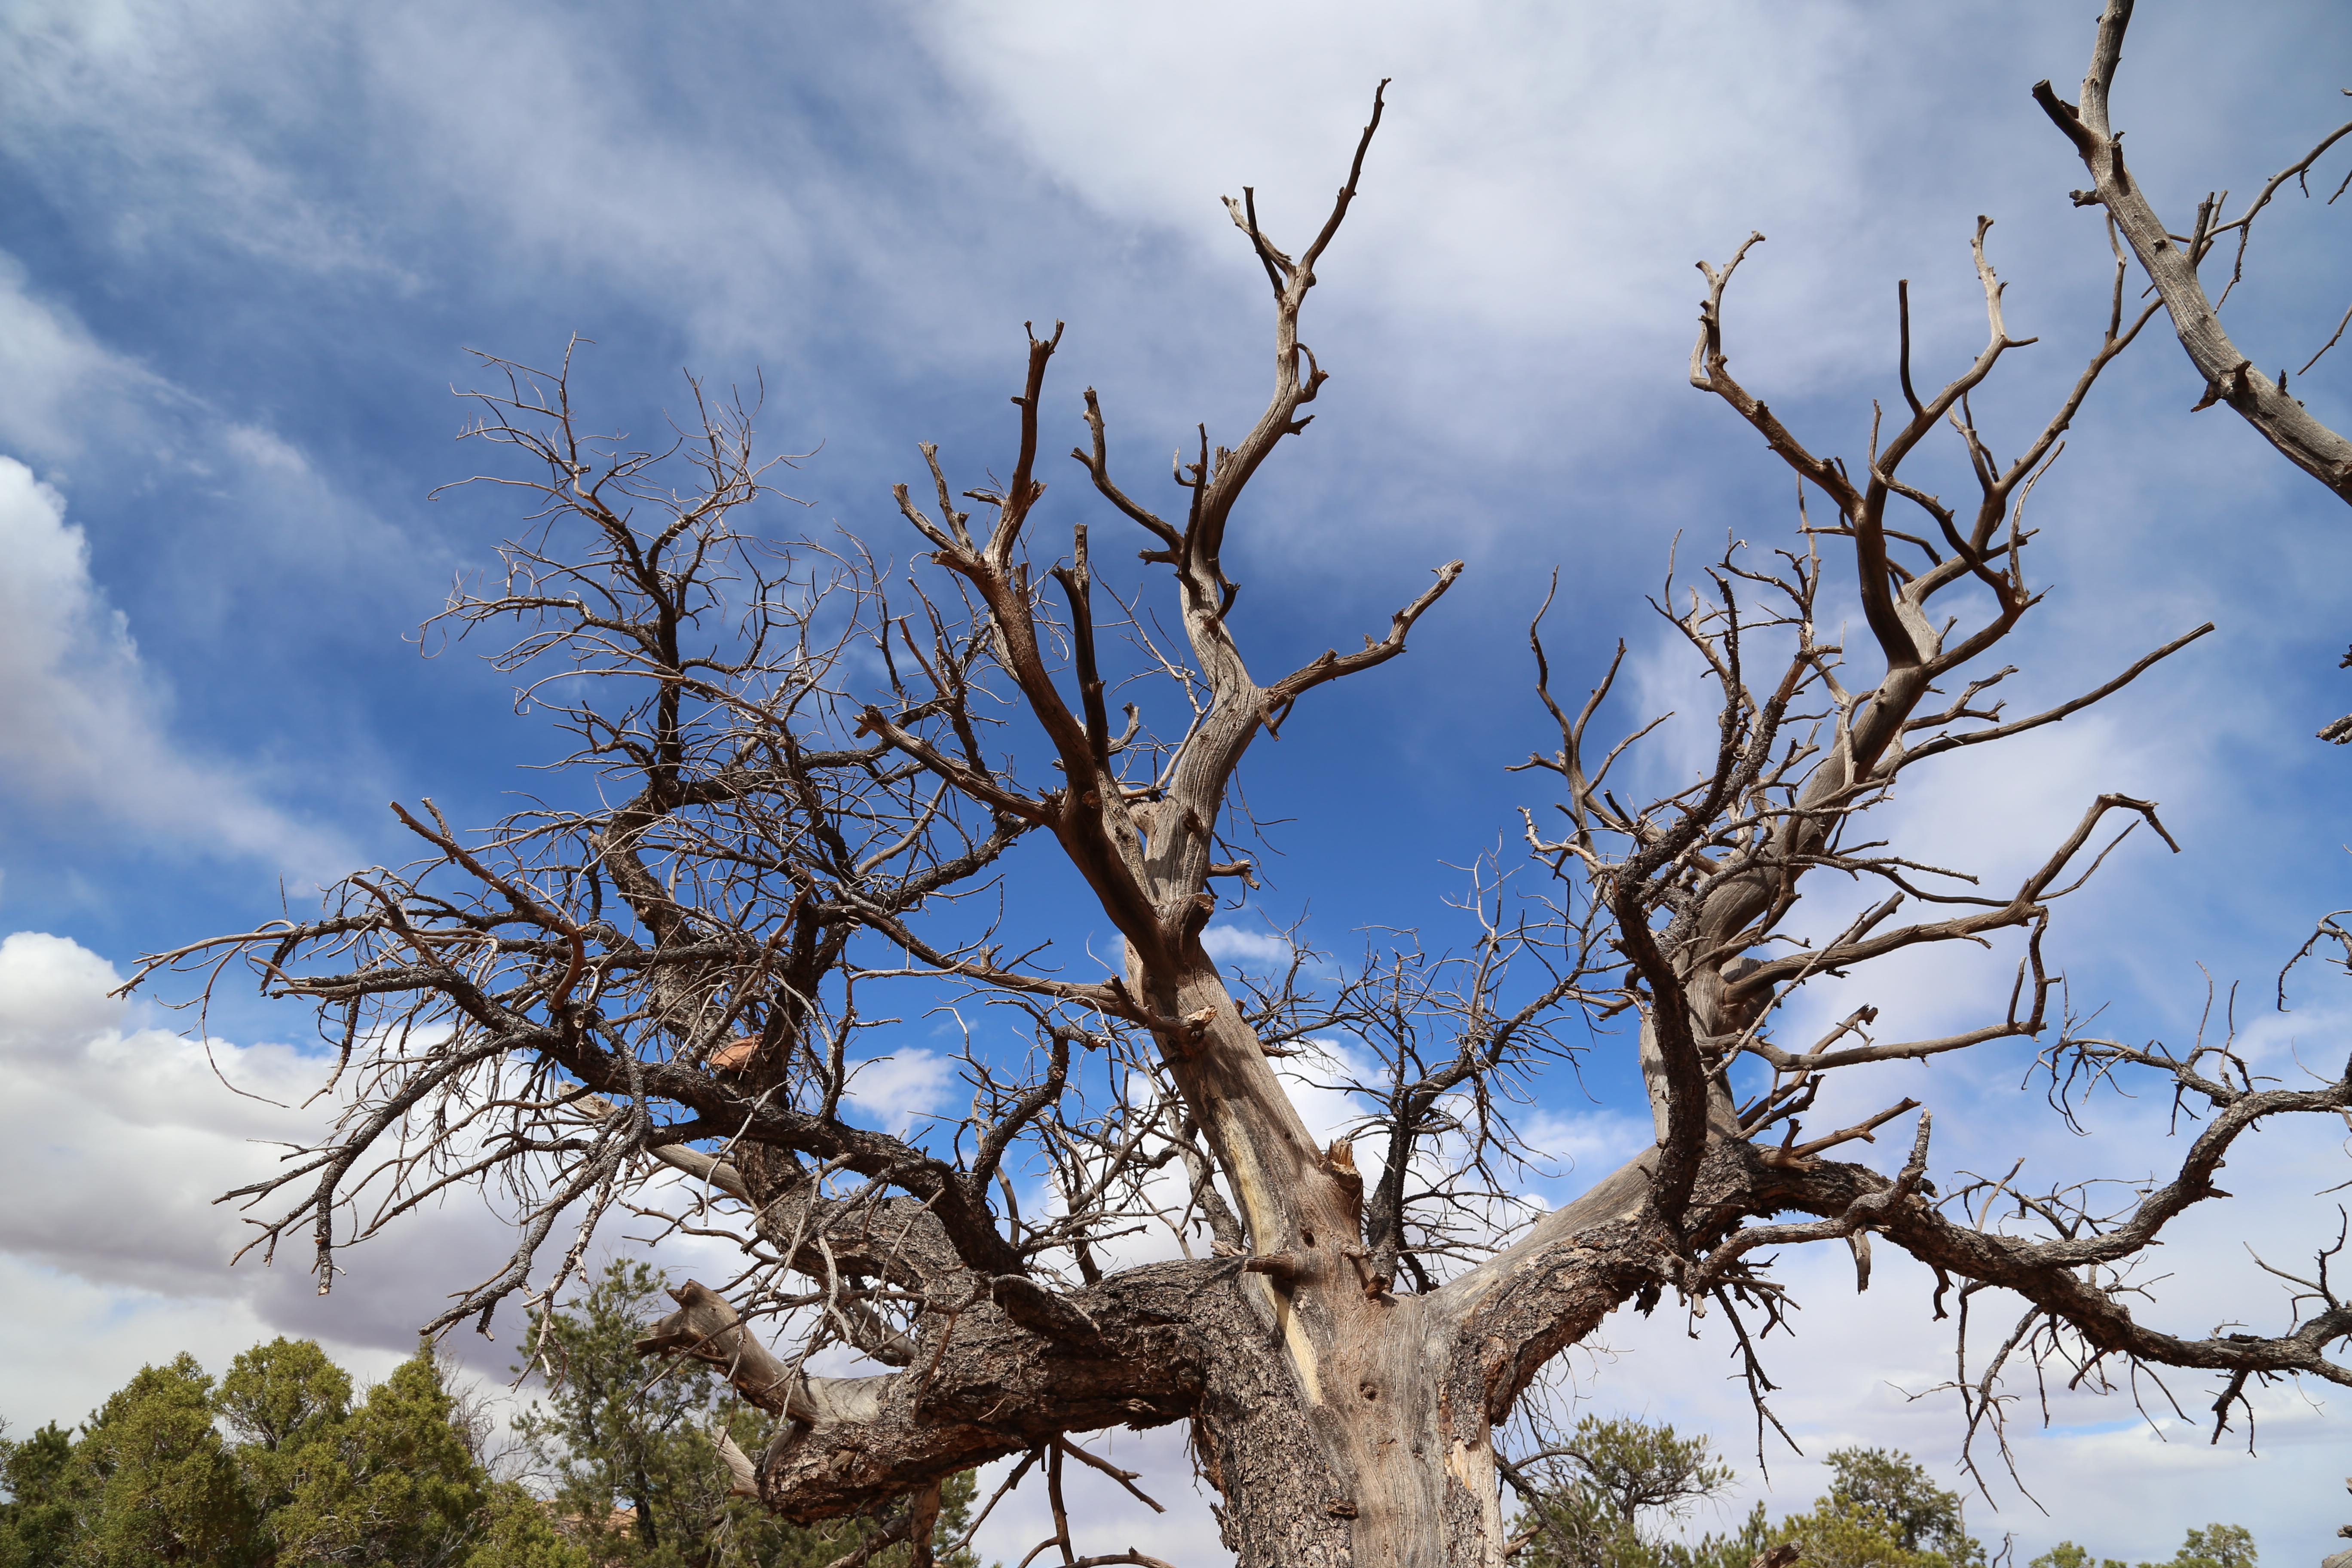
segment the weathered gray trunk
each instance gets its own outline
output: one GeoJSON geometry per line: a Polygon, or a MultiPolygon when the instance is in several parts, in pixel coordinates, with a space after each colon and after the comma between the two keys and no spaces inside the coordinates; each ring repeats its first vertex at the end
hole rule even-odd
{"type": "Polygon", "coordinates": [[[1325,1568],[1497,1568],[1505,1538],[1480,1380],[1464,1374],[1461,1333],[1428,1297],[1386,1297],[1372,1301],[1343,1280],[1331,1282],[1361,1302],[1305,1282],[1286,1290],[1260,1275],[1238,1281],[1255,1342],[1204,1346],[1205,1391],[1193,1430],[1202,1472],[1222,1493],[1217,1510],[1226,1544],[1244,1568],[1312,1564],[1325,1568]],[[1348,1331],[1302,1354],[1299,1318],[1345,1321],[1348,1331]]]}
{"type": "Polygon", "coordinates": [[[1491,1431],[1541,1361],[1590,1330],[1631,1291],[1616,1267],[1594,1267],[1605,1252],[1646,1276],[1655,1249],[1629,1230],[1649,1193],[1649,1165],[1638,1161],[1552,1218],[1541,1235],[1434,1295],[1372,1290],[1364,1239],[1363,1183],[1353,1166],[1319,1149],[1280,1088],[1212,963],[1195,950],[1196,967],[1153,999],[1167,1015],[1203,1021],[1198,1044],[1169,1060],[1229,1180],[1253,1257],[1233,1283],[1239,1310],[1195,1317],[1195,1373],[1204,1392],[1194,1429],[1202,1470],[1221,1491],[1220,1521],[1242,1568],[1326,1563],[1402,1568],[1500,1568],[1506,1542],[1491,1431]]]}

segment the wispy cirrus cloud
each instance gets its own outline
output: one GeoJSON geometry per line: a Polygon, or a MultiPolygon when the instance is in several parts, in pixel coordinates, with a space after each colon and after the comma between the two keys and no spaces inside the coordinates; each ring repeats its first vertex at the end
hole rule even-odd
{"type": "Polygon", "coordinates": [[[184,853],[257,857],[285,869],[328,877],[348,856],[338,837],[271,803],[247,768],[185,744],[171,732],[167,690],[142,663],[130,626],[91,578],[87,539],[68,519],[65,497],[16,459],[0,455],[0,551],[11,566],[0,578],[0,790],[28,813],[98,817],[111,828],[184,853]]]}

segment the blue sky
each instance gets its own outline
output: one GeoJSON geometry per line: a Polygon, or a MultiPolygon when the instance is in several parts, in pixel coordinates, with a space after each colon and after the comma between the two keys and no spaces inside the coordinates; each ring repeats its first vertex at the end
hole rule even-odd
{"type": "MultiPolygon", "coordinates": [[[[1260,481],[1235,549],[1244,629],[1268,668],[1376,628],[1449,557],[1471,567],[1402,660],[1313,700],[1244,777],[1282,854],[1263,911],[1339,947],[1366,924],[1444,926],[1440,898],[1543,792],[1504,766],[1541,744],[1523,627],[1557,565],[1551,643],[1572,690],[1627,637],[1638,707],[1687,695],[1645,606],[1675,536],[1778,542],[1794,520],[1786,470],[1685,375],[1698,274],[1760,227],[1729,309],[1736,370],[1818,447],[1860,456],[1871,399],[1893,393],[1894,279],[1912,279],[1923,378],[1957,368],[1982,332],[1966,237],[1985,212],[2021,350],[1979,409],[2013,448],[2089,351],[2108,267],[2097,219],[2065,201],[2081,173],[2025,89],[2081,75],[2091,9],[2028,5],[1059,6],[948,2],[857,7],[62,3],[0,6],[0,1033],[26,1091],[8,1098],[12,1176],[44,1197],[0,1226],[0,1310],[16,1325],[76,1321],[74,1354],[0,1379],[11,1422],[77,1416],[143,1361],[190,1345],[211,1361],[281,1327],[387,1358],[445,1288],[443,1256],[491,1235],[484,1215],[454,1212],[388,1247],[372,1288],[318,1304],[302,1279],[222,1269],[230,1225],[202,1201],[254,1168],[263,1126],[169,1037],[188,1019],[99,1000],[140,952],[265,916],[327,875],[400,853],[383,802],[425,795],[480,821],[551,742],[466,648],[425,660],[405,638],[509,524],[494,495],[426,496],[484,460],[453,443],[470,347],[544,363],[582,332],[588,390],[617,428],[654,428],[691,369],[719,384],[763,380],[768,438],[804,459],[777,526],[840,525],[907,556],[887,486],[919,474],[919,439],[969,472],[1004,462],[1024,321],[1069,322],[1046,405],[1076,437],[1078,389],[1094,384],[1139,474],[1199,419],[1229,433],[1255,413],[1266,363],[1265,284],[1215,199],[1252,184],[1278,237],[1318,218],[1378,79],[1396,79],[1359,207],[1322,271],[1306,331],[1332,376],[1315,426],[1260,481]]],[[[2021,649],[2019,703],[2068,694],[2204,618],[2221,630],[2095,714],[1953,769],[1896,805],[1913,844],[2013,875],[2105,788],[2160,799],[2184,855],[2132,846],[2063,912],[2053,939],[2077,999],[2143,1038],[2193,1029],[2209,973],[2259,997],[2317,913],[2347,903],[2343,753],[2308,737],[2352,704],[2344,510],[2215,409],[2160,323],[2108,374],[2037,501],[2051,599],[2021,649]]],[[[2116,1556],[2157,1556],[2208,1518],[2249,1522],[2277,1563],[2318,1554],[2340,1515],[2340,1400],[2276,1396],[2260,1460],[2130,1426],[2123,1402],[2061,1401],[2059,1428],[2021,1449],[2054,1517],[2000,1497],[2027,1556],[2065,1533],[2116,1556]]],[[[2116,104],[2140,173],[2177,226],[2209,187],[2251,187],[2334,122],[2352,24],[2326,5],[2144,6],[2116,104]]],[[[1950,1364],[1899,1265],[1859,1302],[1828,1258],[1792,1263],[1811,1321],[1782,1354],[1787,1411],[1811,1452],[1858,1439],[1949,1460],[1951,1407],[1901,1400],[1950,1364]]],[[[2168,1155],[2153,1108],[2116,1105],[2079,1142],[2042,1125],[2015,1055],[1937,1067],[1932,1094],[1950,1158],[2140,1174],[2168,1155]]],[[[2277,1312],[2234,1240],[2259,1232],[2295,1257],[2318,1232],[2335,1143],[2281,1135],[2234,1212],[2170,1248],[2169,1323],[2277,1312]]],[[[2264,218],[2231,324],[2260,363],[2302,363],[2345,308],[2345,209],[2291,198],[2264,218]]],[[[1713,1342],[1612,1320],[1615,1354],[1575,1360],[1580,1395],[1739,1436],[1713,1342]]],[[[1559,1150],[1606,1169],[1641,1121],[1605,1051],[1541,1107],[1559,1150]]],[[[1976,1017],[2006,958],[1888,970],[1872,995],[1932,1029],[1976,1017]]],[[[213,1018],[233,1063],[290,1087],[304,1021],[237,1000],[213,1018]]],[[[2257,1026],[2265,1050],[2342,1051],[2343,1002],[2315,976],[2296,1014],[2257,1026]]],[[[2340,429],[2352,418],[2343,348],[2296,388],[2340,429]]],[[[1089,518],[1074,465],[1045,505],[1051,527],[1089,518]]],[[[1816,1468],[1776,1467],[1775,1508],[1811,1499],[1816,1468]]],[[[1050,878],[1025,913],[1055,922],[1050,878]]]]}

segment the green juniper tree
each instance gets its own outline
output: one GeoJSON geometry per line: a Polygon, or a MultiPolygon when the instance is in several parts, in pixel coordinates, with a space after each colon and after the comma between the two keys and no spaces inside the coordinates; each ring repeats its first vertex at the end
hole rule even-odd
{"type": "Polygon", "coordinates": [[[68,1489],[74,1445],[71,1432],[51,1422],[20,1441],[0,1437],[0,1486],[4,1486],[10,1500],[0,1504],[0,1568],[60,1568],[75,1533],[75,1513],[68,1489]]]}
{"type": "Polygon", "coordinates": [[[1884,1512],[1870,1505],[1826,1493],[1806,1512],[1788,1516],[1768,1534],[1770,1543],[1795,1546],[1801,1568],[1948,1568],[1948,1561],[1942,1554],[1906,1548],[1897,1529],[1884,1512]]]}
{"type": "Polygon", "coordinates": [[[247,1560],[257,1524],[233,1455],[215,1426],[212,1381],[191,1354],[183,1352],[163,1367],[146,1366],[94,1414],[74,1449],[65,1485],[76,1507],[75,1541],[67,1561],[80,1568],[147,1568],[157,1563],[229,1563],[247,1560]]]}
{"type": "Polygon", "coordinates": [[[659,1281],[646,1265],[614,1260],[571,1306],[533,1321],[530,1341],[547,1381],[543,1403],[535,1402],[514,1422],[516,1433],[553,1488],[554,1504],[572,1532],[604,1560],[649,1562],[698,1562],[710,1537],[730,1525],[724,1466],[706,1428],[713,1409],[712,1379],[698,1363],[650,1379],[630,1349],[660,1297],[659,1281]]]}
{"type": "Polygon", "coordinates": [[[2256,1568],[2257,1552],[2252,1532],[2243,1526],[2214,1522],[2201,1529],[2189,1529],[2183,1544],[2168,1563],[2141,1564],[2141,1568],[2256,1568]]]}
{"type": "Polygon", "coordinates": [[[326,1427],[292,1458],[290,1495],[269,1519],[281,1563],[398,1563],[425,1568],[465,1563],[488,1501],[488,1479],[454,1421],[455,1405],[427,1345],[372,1390],[349,1418],[326,1427]]]}
{"type": "Polygon", "coordinates": [[[2087,1549],[2069,1540],[2060,1542],[2056,1546],[2031,1560],[2029,1568],[2128,1568],[2120,1559],[2110,1558],[2094,1559],[2087,1549]]]}
{"type": "Polygon", "coordinates": [[[1965,1532],[1963,1498],[1957,1492],[1935,1486],[1923,1468],[1906,1453],[1874,1447],[1848,1447],[1832,1451],[1825,1457],[1833,1477],[1828,1498],[1877,1516],[1905,1552],[1937,1559],[1953,1568],[1968,1568],[1985,1560],[1984,1547],[1965,1532]]]}
{"type": "MultiPolygon", "coordinates": [[[[2252,1532],[2243,1526],[2216,1522],[2201,1528],[2190,1528],[2173,1558],[2158,1563],[2142,1563],[2137,1568],[2256,1568],[2258,1554],[2252,1532]]],[[[2112,1558],[2093,1559],[2089,1550],[2068,1540],[2032,1560],[2029,1568],[2127,1568],[2122,1560],[2112,1558]]]]}
{"type": "MultiPolygon", "coordinates": [[[[548,1381],[544,1394],[514,1422],[515,1431],[552,1489],[554,1511],[595,1563],[622,1568],[818,1568],[858,1548],[874,1526],[856,1517],[812,1531],[790,1525],[732,1490],[732,1478],[716,1443],[719,1433],[747,1448],[761,1444],[761,1418],[703,1361],[646,1362],[635,1346],[667,1304],[661,1276],[642,1262],[615,1258],[569,1306],[533,1320],[530,1345],[548,1381]]],[[[967,1470],[944,1484],[936,1531],[939,1568],[979,1568],[971,1552],[944,1551],[968,1531],[974,1477],[967,1470]]],[[[910,1549],[894,1544],[871,1555],[872,1568],[898,1568],[910,1549]]]]}
{"type": "MultiPolygon", "coordinates": [[[[142,1370],[75,1432],[52,1423],[18,1441],[0,1436],[0,1568],[113,1568],[181,1563],[264,1568],[822,1568],[865,1544],[872,1521],[850,1518],[820,1531],[792,1527],[734,1495],[713,1434],[754,1441],[753,1418],[698,1362],[640,1392],[642,1367],[631,1348],[661,1287],[644,1267],[615,1263],[575,1307],[548,1320],[549,1349],[560,1380],[517,1426],[559,1490],[551,1502],[513,1479],[495,1479],[428,1344],[355,1401],[352,1378],[314,1342],[279,1338],[238,1354],[216,1387],[191,1355],[142,1370]]],[[[968,1472],[944,1486],[935,1538],[944,1549],[969,1532],[974,1483],[968,1472]]],[[[868,1554],[871,1568],[904,1568],[911,1550],[901,1543],[868,1554]]],[[[937,1568],[979,1568],[970,1552],[941,1550],[937,1568]]]]}
{"type": "Polygon", "coordinates": [[[1583,1485],[1608,1503],[1621,1520],[1630,1524],[1643,1511],[1656,1510],[1679,1519],[1696,1500],[1717,1495],[1735,1476],[1729,1466],[1715,1463],[1708,1437],[1681,1438],[1671,1425],[1655,1426],[1632,1420],[1603,1420],[1589,1416],[1580,1421],[1567,1447],[1567,1455],[1583,1472],[1583,1485]]]}
{"type": "Polygon", "coordinates": [[[222,1380],[215,1403],[219,1420],[233,1439],[241,1479],[253,1509],[272,1526],[295,1494],[306,1452],[327,1438],[350,1417],[352,1388],[349,1375],[313,1342],[280,1338],[239,1353],[222,1380]]]}
{"type": "MultiPolygon", "coordinates": [[[[1671,1426],[1587,1416],[1562,1445],[1503,1468],[1525,1503],[1514,1524],[1520,1547],[1513,1561],[1526,1568],[1747,1568],[1773,1548],[1794,1549],[1792,1559],[1766,1559],[1781,1568],[1985,1568],[1987,1551],[1965,1528],[1963,1497],[1937,1484],[1907,1452],[1859,1447],[1833,1450],[1826,1458],[1832,1486],[1809,1507],[1772,1523],[1759,1502],[1737,1530],[1688,1542],[1666,1539],[1660,1526],[1686,1515],[1694,1502],[1721,1495],[1735,1473],[1717,1461],[1706,1436],[1681,1437],[1671,1426]],[[1531,1472],[1549,1470],[1543,1483],[1531,1472]]],[[[2254,1537],[2242,1525],[2214,1523],[2190,1531],[2173,1558],[2137,1568],[2258,1568],[2254,1537]]],[[[2066,1540],[2032,1561],[2028,1568],[2130,1568],[2066,1540]]]]}
{"type": "Polygon", "coordinates": [[[427,1347],[352,1405],[352,1380],[314,1343],[279,1339],[240,1354],[216,1389],[192,1356],[145,1368],[92,1415],[79,1437],[54,1423],[19,1442],[0,1441],[0,1476],[11,1500],[0,1506],[0,1568],[112,1568],[184,1563],[234,1568],[589,1568],[586,1553],[559,1537],[544,1506],[516,1484],[492,1482],[427,1347]]]}
{"type": "Polygon", "coordinates": [[[1526,1505],[1517,1528],[1528,1540],[1517,1561],[1536,1568],[1743,1568],[1763,1543],[1764,1521],[1760,1505],[1745,1527],[1727,1537],[1706,1536],[1696,1547],[1662,1540],[1654,1526],[1686,1516],[1696,1502],[1720,1495],[1736,1473],[1717,1459],[1707,1436],[1682,1437],[1671,1425],[1587,1415],[1562,1444],[1539,1458],[1566,1478],[1547,1489],[1529,1485],[1523,1462],[1506,1471],[1519,1486],[1526,1505]]]}

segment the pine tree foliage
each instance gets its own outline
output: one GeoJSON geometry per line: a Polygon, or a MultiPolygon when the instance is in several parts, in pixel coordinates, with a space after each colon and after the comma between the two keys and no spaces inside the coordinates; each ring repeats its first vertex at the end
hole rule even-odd
{"type": "Polygon", "coordinates": [[[1935,1486],[1924,1468],[1906,1453],[1873,1447],[1847,1447],[1825,1456],[1833,1478],[1828,1500],[1891,1539],[1909,1561],[1954,1568],[1969,1568],[1985,1561],[1984,1547],[1966,1533],[1963,1500],[1958,1492],[1935,1486]]]}
{"type": "MultiPolygon", "coordinates": [[[[1761,1502],[1730,1532],[1702,1534],[1696,1542],[1668,1538],[1667,1526],[1686,1519],[1696,1503],[1721,1496],[1736,1474],[1715,1457],[1707,1437],[1683,1437],[1670,1426],[1587,1415],[1568,1441],[1539,1458],[1558,1468],[1551,1484],[1525,1486],[1514,1536],[1522,1542],[1512,1562],[1525,1568],[1747,1568],[1771,1547],[1796,1547],[1795,1568],[1985,1568],[1987,1550],[1966,1531],[1964,1499],[1938,1486],[1909,1454],[1883,1448],[1848,1447],[1826,1455],[1832,1484],[1811,1506],[1771,1523],[1761,1502]]],[[[2137,1568],[2258,1568],[2253,1535],[2243,1526],[2218,1523],[2190,1530],[2174,1559],[2137,1568]]],[[[2130,1568],[2118,1558],[2099,1558],[2069,1540],[2032,1561],[2029,1568],[2130,1568]]]]}
{"type": "Polygon", "coordinates": [[[74,1444],[70,1431],[51,1422],[19,1442],[0,1438],[0,1486],[5,1486],[10,1500],[0,1506],[0,1568],[56,1568],[74,1537],[74,1511],[68,1487],[74,1444]]]}
{"type": "MultiPolygon", "coordinates": [[[[2140,1563],[2137,1568],[2256,1568],[2259,1554],[2252,1532],[2242,1526],[2215,1522],[2201,1528],[2190,1528],[2173,1558],[2163,1562],[2140,1563]]],[[[2110,1557],[2094,1560],[2088,1549],[2065,1540],[2052,1550],[2032,1560],[2030,1568],[2127,1568],[2123,1561],[2110,1557]]]]}
{"type": "Polygon", "coordinates": [[[238,1354],[223,1380],[215,1402],[220,1422],[236,1442],[236,1454],[248,1498],[259,1515],[273,1520],[292,1501],[306,1453],[350,1418],[352,1390],[351,1377],[313,1342],[279,1338],[238,1354]]]}
{"type": "MultiPolygon", "coordinates": [[[[542,1396],[515,1421],[515,1431],[551,1490],[556,1512],[599,1568],[819,1568],[856,1549],[874,1527],[863,1518],[835,1521],[821,1529],[796,1528],[730,1490],[730,1477],[715,1444],[719,1431],[747,1448],[762,1443],[763,1418],[705,1363],[681,1357],[675,1364],[645,1361],[634,1345],[668,1305],[661,1276],[642,1262],[614,1258],[569,1306],[533,1319],[530,1345],[548,1384],[542,1396]]],[[[943,1550],[965,1534],[975,1483],[968,1471],[945,1486],[936,1535],[939,1568],[978,1568],[976,1557],[943,1550]]],[[[895,1544],[871,1555],[872,1568],[898,1568],[909,1549],[895,1544]]]]}
{"type": "MultiPolygon", "coordinates": [[[[495,1477],[482,1449],[482,1426],[461,1406],[429,1344],[363,1393],[316,1342],[278,1338],[239,1353],[216,1385],[191,1355],[143,1369],[76,1431],[51,1423],[16,1441],[0,1435],[0,1568],[146,1568],[178,1563],[231,1568],[821,1568],[857,1551],[873,1529],[866,1519],[839,1520],[822,1531],[796,1528],[733,1495],[712,1434],[755,1442],[755,1416],[698,1362],[651,1383],[631,1347],[662,1294],[660,1277],[640,1265],[615,1261],[573,1306],[546,1319],[544,1350],[555,1376],[515,1429],[540,1468],[537,1478],[495,1477]],[[548,1482],[555,1495],[541,1497],[525,1479],[548,1482]]],[[[970,1552],[946,1550],[969,1531],[975,1483],[968,1472],[942,1488],[936,1568],[980,1568],[970,1552]]],[[[867,1555],[868,1568],[905,1568],[910,1548],[897,1543],[867,1555]]]]}
{"type": "Polygon", "coordinates": [[[2051,1550],[2031,1560],[2030,1568],[2128,1568],[2122,1560],[2112,1558],[2094,1558],[2088,1549],[2068,1540],[2060,1542],[2051,1550]]]}
{"type": "Polygon", "coordinates": [[[1735,1476],[1729,1467],[1714,1462],[1708,1437],[1680,1438],[1671,1425],[1654,1426],[1636,1421],[1587,1417],[1580,1421],[1568,1446],[1568,1455],[1584,1473],[1583,1484],[1604,1499],[1628,1522],[1648,1510],[1680,1518],[1696,1500],[1717,1495],[1735,1476]]]}
{"type": "Polygon", "coordinates": [[[146,1366],[97,1411],[74,1450],[68,1486],[74,1501],[77,1539],[68,1560],[79,1568],[146,1568],[154,1563],[230,1562],[253,1531],[250,1505],[239,1482],[236,1461],[215,1426],[212,1381],[192,1356],[183,1352],[163,1367],[146,1366]]]}
{"type": "Polygon", "coordinates": [[[1830,1493],[1816,1500],[1810,1510],[1786,1518],[1769,1533],[1769,1544],[1792,1544],[1799,1549],[1798,1562],[1809,1568],[1946,1568],[1949,1561],[1939,1553],[1906,1548],[1898,1528],[1881,1509],[1830,1493]]]}
{"type": "Polygon", "coordinates": [[[327,1428],[296,1455],[291,1498],[270,1520],[280,1563],[374,1564],[457,1564],[467,1562],[488,1504],[488,1479],[452,1418],[457,1412],[429,1349],[424,1349],[373,1390],[349,1419],[327,1428]]]}
{"type": "Polygon", "coordinates": [[[313,1342],[278,1339],[239,1354],[217,1387],[191,1355],[142,1370],[75,1434],[52,1423],[20,1442],[0,1441],[0,1472],[12,1500],[0,1507],[0,1568],[144,1568],[177,1563],[257,1568],[587,1568],[586,1555],[561,1539],[542,1505],[516,1485],[494,1483],[428,1346],[354,1404],[352,1378],[313,1342]]]}
{"type": "Polygon", "coordinates": [[[2251,1531],[2242,1526],[2216,1522],[2200,1529],[2192,1528],[2187,1531],[2185,1542],[2168,1564],[2143,1564],[2141,1568],[2256,1568],[2257,1552],[2251,1531]]]}
{"type": "Polygon", "coordinates": [[[1721,1538],[1709,1533],[1695,1547],[1658,1538],[1656,1526],[1686,1517],[1696,1503],[1720,1495],[1736,1473],[1717,1459],[1707,1436],[1680,1436],[1671,1425],[1587,1415],[1560,1447],[1544,1456],[1566,1479],[1528,1499],[1517,1530],[1529,1540],[1517,1560],[1535,1568],[1743,1568],[1764,1543],[1764,1518],[1760,1507],[1741,1530],[1721,1538]]]}

